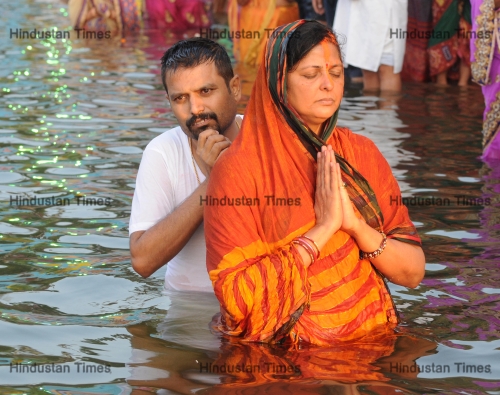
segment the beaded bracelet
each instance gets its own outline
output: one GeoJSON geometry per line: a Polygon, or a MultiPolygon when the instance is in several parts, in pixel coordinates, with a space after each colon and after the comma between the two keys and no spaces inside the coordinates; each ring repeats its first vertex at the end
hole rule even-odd
{"type": "Polygon", "coordinates": [[[386,233],[380,232],[383,237],[383,239],[379,248],[371,253],[367,253],[360,250],[359,252],[359,256],[361,260],[366,259],[373,259],[379,256],[384,250],[387,244],[387,238],[385,234],[386,233]]]}

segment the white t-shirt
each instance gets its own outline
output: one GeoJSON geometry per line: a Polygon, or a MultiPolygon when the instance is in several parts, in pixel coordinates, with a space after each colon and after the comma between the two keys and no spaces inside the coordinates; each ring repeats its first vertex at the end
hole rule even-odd
{"type": "MultiPolygon", "coordinates": [[[[187,198],[199,185],[196,177],[188,138],[179,126],[163,133],[155,138],[147,145],[142,158],[137,176],[129,226],[129,234],[139,231],[145,231],[167,216],[187,198]]],[[[213,292],[213,288],[206,269],[206,247],[203,227],[202,223],[181,251],[167,264],[165,276],[165,288],[172,290],[213,292]]],[[[195,162],[200,182],[204,181],[206,177],[195,162]]]]}

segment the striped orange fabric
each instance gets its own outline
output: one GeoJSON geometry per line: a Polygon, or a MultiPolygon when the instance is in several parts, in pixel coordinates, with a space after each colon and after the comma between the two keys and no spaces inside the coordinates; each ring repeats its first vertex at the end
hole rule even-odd
{"type": "MultiPolygon", "coordinates": [[[[397,324],[396,313],[383,280],[368,260],[359,260],[359,249],[354,239],[339,229],[322,250],[319,260],[306,270],[296,249],[291,243],[292,239],[308,231],[315,225],[314,201],[316,162],[297,135],[285,121],[270,95],[265,65],[261,65],[239,134],[228,151],[218,160],[211,173],[205,204],[205,231],[207,243],[207,266],[217,297],[221,304],[221,315],[214,327],[221,332],[247,341],[275,342],[278,333],[293,341],[300,340],[320,345],[327,345],[340,340],[348,340],[364,336],[380,326],[387,331],[387,325],[397,324]],[[289,323],[290,331],[281,331],[289,323]]],[[[353,184],[348,189],[355,210],[360,217],[367,218],[357,208],[356,199],[361,199],[365,190],[372,191],[377,200],[366,199],[379,210],[373,225],[398,240],[421,243],[416,231],[410,220],[405,206],[396,204],[401,196],[398,185],[386,160],[371,141],[344,128],[337,127],[326,141],[347,164],[347,168],[357,169],[367,186],[363,187],[344,171],[342,177],[353,184]]]]}

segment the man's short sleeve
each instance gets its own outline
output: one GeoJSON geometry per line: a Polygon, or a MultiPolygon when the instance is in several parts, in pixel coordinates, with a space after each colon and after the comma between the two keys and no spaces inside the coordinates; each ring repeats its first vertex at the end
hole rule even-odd
{"type": "Polygon", "coordinates": [[[139,231],[144,231],[150,228],[173,211],[175,207],[175,199],[171,176],[164,157],[162,153],[154,149],[146,147],[140,165],[136,181],[136,186],[133,199],[129,227],[129,234],[139,231]]]}

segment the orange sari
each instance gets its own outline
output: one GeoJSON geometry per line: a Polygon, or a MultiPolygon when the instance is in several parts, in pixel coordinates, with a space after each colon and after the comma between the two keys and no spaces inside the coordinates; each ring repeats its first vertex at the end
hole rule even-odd
{"type": "Polygon", "coordinates": [[[315,225],[314,200],[317,165],[311,147],[317,149],[325,142],[334,148],[342,170],[342,177],[356,212],[375,228],[398,240],[420,244],[420,240],[404,206],[399,204],[400,190],[388,164],[374,144],[367,138],[354,134],[348,129],[335,127],[337,112],[328,123],[325,141],[315,137],[312,146],[307,139],[312,136],[310,131],[286,104],[286,61],[279,56],[286,47],[287,38],[303,21],[298,21],[280,28],[286,33],[269,41],[265,63],[261,65],[239,134],[227,152],[217,162],[212,171],[205,201],[205,231],[207,243],[207,266],[217,298],[221,304],[221,314],[213,325],[215,330],[247,341],[278,342],[290,340],[326,345],[336,341],[360,338],[380,326],[384,332],[397,323],[396,312],[384,281],[368,260],[359,260],[359,249],[354,239],[341,230],[335,233],[323,249],[318,261],[305,270],[298,252],[291,243],[292,239],[305,233],[315,225]]]}
{"type": "Polygon", "coordinates": [[[240,7],[237,0],[229,0],[228,15],[229,28],[233,38],[233,52],[237,61],[250,65],[257,65],[265,49],[265,44],[272,30],[281,25],[297,20],[299,17],[298,3],[294,3],[288,6],[276,6],[276,0],[251,0],[245,5],[240,7]]]}

